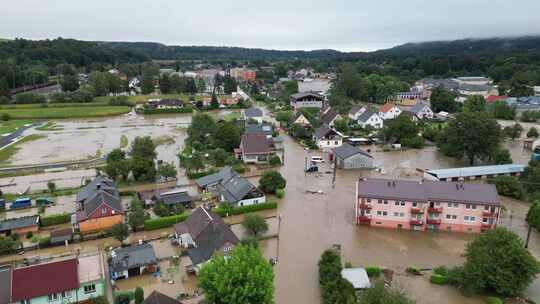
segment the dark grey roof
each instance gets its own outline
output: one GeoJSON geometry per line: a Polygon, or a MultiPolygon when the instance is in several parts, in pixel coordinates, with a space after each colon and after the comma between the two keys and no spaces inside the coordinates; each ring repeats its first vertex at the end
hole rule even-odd
{"type": "Polygon", "coordinates": [[[424,103],[422,102],[418,102],[407,111],[409,111],[415,114],[417,114],[424,109],[425,106],[428,106],[424,103]]]}
{"type": "Polygon", "coordinates": [[[322,118],[322,122],[325,124],[329,124],[340,114],[332,109],[325,113],[322,118]]]}
{"type": "Polygon", "coordinates": [[[141,303],[146,304],[182,304],[182,302],[170,297],[155,290],[141,303]]]}
{"type": "Polygon", "coordinates": [[[226,182],[220,184],[218,188],[220,192],[224,197],[226,201],[230,203],[234,203],[239,201],[243,199],[248,194],[256,187],[248,180],[238,175],[235,175],[226,182]]]}
{"type": "Polygon", "coordinates": [[[232,245],[238,243],[238,239],[223,219],[214,213],[201,207],[199,207],[193,211],[187,219],[182,223],[175,225],[175,230],[178,235],[189,233],[197,247],[188,249],[188,254],[193,264],[196,265],[206,261],[210,259],[214,253],[228,243],[232,245]]]}
{"type": "Polygon", "coordinates": [[[270,153],[270,144],[269,140],[265,135],[261,134],[243,134],[241,137],[241,145],[243,154],[266,154],[270,153]]]}
{"type": "Polygon", "coordinates": [[[263,115],[263,113],[261,109],[252,107],[244,110],[244,114],[246,118],[257,117],[262,117],[263,115]]]}
{"type": "Polygon", "coordinates": [[[222,181],[222,180],[226,180],[230,178],[233,174],[233,170],[230,166],[226,166],[219,171],[219,172],[209,175],[200,178],[195,181],[198,186],[202,188],[203,188],[209,185],[218,183],[222,181]]]}
{"type": "Polygon", "coordinates": [[[266,124],[250,124],[246,125],[244,134],[257,134],[272,135],[273,133],[273,129],[271,124],[268,124],[264,123],[266,124]]]}
{"type": "Polygon", "coordinates": [[[177,190],[179,189],[175,190],[174,190],[158,194],[155,196],[156,200],[162,202],[167,205],[172,205],[185,203],[193,201],[195,198],[190,196],[187,191],[183,190],[177,190]]]}
{"type": "Polygon", "coordinates": [[[459,90],[469,91],[474,92],[486,91],[494,89],[494,87],[490,85],[484,85],[470,84],[464,83],[459,85],[459,90]]]}
{"type": "Polygon", "coordinates": [[[328,125],[324,124],[315,130],[314,135],[317,140],[323,138],[329,134],[333,132],[333,131],[328,125]]]}
{"type": "Polygon", "coordinates": [[[5,220],[1,222],[0,223],[0,232],[14,230],[12,229],[17,229],[37,225],[39,222],[39,216],[27,216],[25,217],[5,220]]]}
{"type": "Polygon", "coordinates": [[[4,304],[11,303],[11,299],[10,297],[11,293],[12,277],[12,270],[10,265],[3,265],[1,266],[0,267],[0,304],[4,304]]]}
{"type": "Polygon", "coordinates": [[[76,201],[81,202],[93,196],[97,190],[99,184],[99,188],[108,192],[112,194],[118,194],[118,193],[113,181],[106,178],[102,176],[97,176],[89,183],[81,188],[77,194],[76,201]]]}
{"type": "Polygon", "coordinates": [[[354,105],[349,112],[349,114],[354,115],[364,107],[363,105],[354,105]]]}
{"type": "Polygon", "coordinates": [[[117,192],[113,194],[105,190],[100,189],[94,192],[93,196],[87,199],[84,203],[84,208],[81,212],[83,217],[87,217],[97,209],[104,203],[110,207],[114,210],[121,213],[123,212],[123,208],[120,197],[117,192]]]}
{"type": "Polygon", "coordinates": [[[305,97],[312,96],[322,100],[324,99],[324,96],[321,95],[317,93],[313,92],[299,92],[301,93],[296,93],[291,95],[291,98],[296,100],[297,99],[303,98],[305,97]]]}
{"type": "Polygon", "coordinates": [[[157,259],[154,252],[153,248],[149,243],[142,244],[132,245],[128,247],[120,248],[113,250],[113,253],[111,253],[111,261],[109,265],[112,271],[117,272],[121,272],[135,267],[139,267],[151,264],[157,263],[157,259]]]}
{"type": "Polygon", "coordinates": [[[428,202],[432,200],[446,202],[463,202],[487,205],[499,205],[500,203],[498,195],[495,186],[491,184],[468,184],[448,182],[432,181],[425,181],[421,182],[405,180],[377,179],[360,179],[358,185],[358,195],[362,197],[369,197],[385,199],[391,199],[428,202]]]}
{"type": "Polygon", "coordinates": [[[361,114],[358,118],[358,121],[365,122],[375,114],[377,113],[375,113],[370,110],[367,110],[361,114]]]}
{"type": "Polygon", "coordinates": [[[354,155],[360,154],[370,158],[372,158],[372,156],[366,152],[359,148],[351,145],[347,143],[345,143],[340,146],[333,149],[334,154],[341,159],[345,159],[350,157],[354,155]]]}

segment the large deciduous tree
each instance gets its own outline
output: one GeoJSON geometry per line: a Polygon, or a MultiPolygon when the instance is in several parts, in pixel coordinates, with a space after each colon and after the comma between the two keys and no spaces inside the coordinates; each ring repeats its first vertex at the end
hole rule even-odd
{"type": "Polygon", "coordinates": [[[465,112],[457,115],[455,119],[450,121],[447,127],[442,132],[437,144],[443,153],[449,156],[462,158],[464,156],[468,158],[470,165],[473,165],[476,159],[488,159],[493,156],[502,140],[503,136],[499,124],[485,112],[465,112]]]}
{"type": "Polygon", "coordinates": [[[242,226],[252,234],[256,236],[260,233],[265,233],[268,229],[268,224],[264,218],[256,214],[247,214],[244,219],[242,223],[242,226]]]}
{"type": "Polygon", "coordinates": [[[433,111],[437,113],[443,111],[451,113],[455,112],[459,109],[459,105],[456,101],[456,94],[452,92],[447,90],[444,87],[440,86],[432,90],[430,100],[433,111]]]}
{"type": "Polygon", "coordinates": [[[484,112],[486,109],[486,103],[484,97],[479,95],[473,95],[475,96],[470,96],[466,99],[464,103],[463,110],[465,112],[484,112]]]}
{"type": "Polygon", "coordinates": [[[273,194],[275,194],[277,189],[284,189],[286,185],[286,181],[279,172],[270,170],[264,172],[260,180],[259,181],[259,188],[266,193],[273,194]]]}
{"type": "Polygon", "coordinates": [[[271,266],[258,249],[252,246],[245,246],[239,245],[232,249],[227,259],[221,255],[217,254],[206,264],[202,267],[199,273],[199,287],[203,289],[205,298],[208,303],[217,304],[247,304],[251,303],[266,304],[273,303],[273,295],[274,289],[273,284],[274,274],[271,266]]]}

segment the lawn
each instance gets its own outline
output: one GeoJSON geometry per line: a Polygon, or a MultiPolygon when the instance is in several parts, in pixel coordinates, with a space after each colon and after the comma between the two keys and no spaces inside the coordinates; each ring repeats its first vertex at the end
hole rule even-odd
{"type": "Polygon", "coordinates": [[[0,150],[0,164],[4,165],[8,164],[9,159],[14,155],[16,154],[19,149],[18,145],[32,141],[40,139],[46,137],[45,135],[36,134],[32,134],[25,137],[17,142],[10,145],[0,150]]]}
{"type": "Polygon", "coordinates": [[[31,124],[33,122],[30,120],[10,120],[8,121],[4,121],[0,122],[0,135],[2,134],[11,133],[22,127],[27,124],[31,124]]]}
{"type": "Polygon", "coordinates": [[[93,102],[83,103],[49,103],[45,105],[43,104],[16,104],[4,105],[0,106],[0,110],[7,109],[37,109],[35,108],[41,109],[54,108],[77,107],[89,107],[104,106],[108,106],[108,101],[103,101],[97,100],[93,102]]]}
{"type": "Polygon", "coordinates": [[[5,113],[9,114],[11,118],[16,119],[54,119],[71,118],[94,117],[100,117],[116,115],[130,112],[130,107],[124,106],[86,106],[85,104],[83,111],[80,106],[50,107],[9,108],[11,109],[4,108],[0,108],[0,115],[5,113]]]}
{"type": "MultiPolygon", "coordinates": [[[[184,102],[187,102],[189,99],[189,95],[183,94],[164,94],[162,95],[142,95],[128,96],[128,101],[134,103],[138,104],[142,104],[147,103],[149,99],[179,99],[184,102]]],[[[102,97],[98,97],[94,98],[95,102],[101,102],[106,103],[112,98],[108,96],[100,96],[102,97]]]]}
{"type": "Polygon", "coordinates": [[[241,118],[241,114],[238,112],[232,112],[225,115],[224,115],[223,119],[228,122],[230,122],[236,119],[240,119],[241,118]]]}

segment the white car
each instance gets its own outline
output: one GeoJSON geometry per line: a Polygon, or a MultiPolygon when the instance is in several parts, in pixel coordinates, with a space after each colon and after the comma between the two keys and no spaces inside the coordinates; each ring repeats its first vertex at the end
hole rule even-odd
{"type": "Polygon", "coordinates": [[[311,162],[316,163],[323,163],[324,161],[324,159],[320,156],[312,156],[311,158],[311,162]]]}

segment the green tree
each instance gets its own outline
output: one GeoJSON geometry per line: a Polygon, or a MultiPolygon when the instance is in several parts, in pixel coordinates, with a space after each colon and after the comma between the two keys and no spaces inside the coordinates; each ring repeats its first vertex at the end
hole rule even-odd
{"type": "Polygon", "coordinates": [[[162,94],[167,94],[171,93],[172,89],[171,79],[169,74],[167,73],[162,74],[159,81],[160,90],[162,94]]]}
{"type": "Polygon", "coordinates": [[[140,227],[144,225],[145,217],[145,215],[143,207],[142,202],[137,199],[133,199],[131,202],[130,206],[131,208],[130,212],[128,216],[128,223],[134,233],[136,231],[138,227],[140,227]]]}
{"type": "Polygon", "coordinates": [[[10,253],[14,250],[20,248],[22,244],[21,241],[13,236],[10,236],[6,237],[0,236],[0,253],[3,254],[10,253]]]}
{"type": "Polygon", "coordinates": [[[503,129],[503,131],[504,135],[512,139],[513,140],[520,137],[523,130],[523,127],[519,124],[517,123],[512,126],[508,126],[503,129]]]}
{"type": "Polygon", "coordinates": [[[470,96],[466,99],[464,103],[463,110],[465,112],[484,112],[486,109],[486,103],[484,97],[479,95],[473,95],[475,96],[470,96]]]}
{"type": "Polygon", "coordinates": [[[459,107],[459,103],[455,100],[457,96],[452,92],[447,90],[442,86],[440,86],[434,89],[433,88],[430,99],[432,110],[436,113],[443,111],[451,113],[458,111],[459,107]]]}
{"type": "Polygon", "coordinates": [[[525,169],[522,176],[523,180],[525,181],[524,186],[527,192],[531,194],[540,193],[540,189],[539,189],[538,185],[540,185],[540,160],[531,160],[528,165],[525,169]]]}
{"type": "Polygon", "coordinates": [[[187,78],[185,84],[184,92],[186,93],[193,94],[197,93],[197,86],[194,79],[192,78],[187,78]]]}
{"type": "Polygon", "coordinates": [[[196,113],[192,118],[192,122],[187,131],[188,137],[188,143],[196,142],[200,142],[201,144],[206,145],[209,143],[210,137],[215,132],[216,128],[216,123],[214,119],[209,115],[205,113],[196,113]]]}
{"type": "Polygon", "coordinates": [[[319,268],[319,282],[322,292],[323,304],[353,304],[357,303],[355,292],[353,286],[341,276],[342,267],[340,255],[333,250],[326,250],[322,254],[318,264],[319,268]]]}
{"type": "Polygon", "coordinates": [[[276,120],[281,123],[282,127],[283,126],[287,125],[293,116],[294,115],[292,111],[281,111],[276,114],[276,120]]]}
{"type": "Polygon", "coordinates": [[[212,94],[210,106],[211,109],[218,109],[219,107],[219,103],[217,97],[215,93],[215,90],[212,94]]]}
{"type": "Polygon", "coordinates": [[[147,73],[143,73],[141,81],[141,90],[143,94],[150,94],[154,92],[154,78],[151,74],[147,73]]]}
{"type": "Polygon", "coordinates": [[[540,201],[536,201],[531,204],[527,213],[526,218],[527,223],[531,226],[537,230],[540,230],[540,201]]]}
{"type": "Polygon", "coordinates": [[[239,147],[240,143],[241,132],[240,128],[233,123],[224,121],[217,124],[217,126],[213,135],[214,143],[216,147],[224,149],[225,151],[232,152],[234,149],[239,147]]]}
{"type": "Polygon", "coordinates": [[[93,88],[97,96],[104,96],[108,94],[109,92],[109,84],[106,72],[95,71],[89,74],[89,83],[93,88]]]}
{"type": "Polygon", "coordinates": [[[0,97],[9,97],[10,93],[9,86],[6,78],[4,77],[0,77],[0,97]]]}
{"type": "Polygon", "coordinates": [[[212,150],[210,154],[210,156],[214,164],[214,166],[218,167],[222,167],[224,166],[226,161],[229,156],[229,152],[228,154],[224,149],[220,148],[215,148],[217,149],[212,150]]]}
{"type": "Polygon", "coordinates": [[[517,199],[522,199],[525,195],[525,191],[523,186],[521,182],[518,178],[511,176],[497,176],[494,180],[495,186],[496,184],[497,194],[510,197],[517,199]]]}
{"type": "Polygon", "coordinates": [[[50,193],[52,194],[54,193],[56,189],[56,185],[53,181],[49,181],[47,184],[47,187],[50,193]]]}
{"type": "Polygon", "coordinates": [[[144,291],[141,287],[137,287],[135,290],[134,295],[135,300],[135,304],[140,304],[144,302],[144,291]]]}
{"type": "MultiPolygon", "coordinates": [[[[125,152],[118,148],[116,148],[109,153],[106,158],[106,165],[104,169],[105,172],[110,178],[115,179],[120,175],[121,175],[120,171],[122,171],[121,166],[125,165],[125,162],[122,162],[125,160],[126,156],[125,152]]],[[[128,176],[124,176],[124,178],[126,177],[128,176]]]]}
{"type": "Polygon", "coordinates": [[[334,122],[334,126],[336,130],[343,133],[348,132],[349,129],[348,124],[348,120],[346,119],[338,119],[334,122]]]}
{"type": "Polygon", "coordinates": [[[119,223],[112,226],[109,231],[113,237],[114,238],[122,243],[128,237],[129,233],[129,229],[127,225],[123,223],[119,223]]]}
{"type": "Polygon", "coordinates": [[[259,181],[259,188],[266,193],[273,194],[275,194],[277,189],[284,189],[286,185],[286,181],[279,172],[275,171],[268,170],[263,173],[262,176],[259,181]]]}
{"type": "Polygon", "coordinates": [[[537,129],[535,127],[531,127],[528,131],[526,135],[528,139],[529,138],[535,138],[539,137],[539,133],[537,129]]]}
{"type": "Polygon", "coordinates": [[[446,128],[441,133],[437,144],[443,153],[449,156],[460,158],[464,156],[468,158],[470,165],[473,165],[476,159],[487,159],[491,158],[499,146],[503,138],[500,126],[497,122],[486,113],[482,112],[465,112],[457,115],[455,119],[451,120],[446,128]]]}
{"type": "Polygon", "coordinates": [[[71,75],[64,75],[64,76],[61,83],[62,91],[67,92],[75,91],[79,89],[79,82],[77,76],[75,75],[69,74],[71,75]]]}
{"type": "Polygon", "coordinates": [[[225,76],[223,80],[224,88],[224,93],[227,94],[232,94],[232,93],[237,91],[237,83],[235,79],[229,76],[225,76]]]}
{"type": "Polygon", "coordinates": [[[387,141],[392,139],[396,140],[401,143],[405,139],[409,139],[418,136],[419,128],[416,123],[411,120],[407,115],[400,115],[395,119],[386,121],[386,122],[382,131],[384,137],[387,141]]]}
{"type": "Polygon", "coordinates": [[[249,231],[252,235],[256,236],[267,231],[268,229],[268,224],[264,218],[256,214],[247,214],[244,218],[242,225],[245,229],[249,231]]]}
{"type": "Polygon", "coordinates": [[[159,164],[157,171],[157,175],[164,178],[175,178],[177,175],[177,171],[175,167],[172,163],[164,163],[160,165],[159,164]]]}
{"type": "Polygon", "coordinates": [[[512,120],[516,117],[516,112],[515,108],[509,106],[505,101],[500,100],[495,102],[491,105],[491,110],[493,114],[494,117],[498,119],[512,120]]]}
{"type": "Polygon", "coordinates": [[[217,254],[207,263],[202,267],[199,273],[199,287],[204,290],[205,299],[208,303],[219,304],[245,304],[249,303],[268,304],[273,303],[273,291],[274,293],[273,281],[274,277],[272,267],[257,248],[250,246],[237,245],[230,253],[227,259],[224,256],[217,254]]]}
{"type": "Polygon", "coordinates": [[[461,286],[466,293],[477,293],[487,291],[495,292],[498,294],[511,296],[516,295],[524,291],[540,271],[540,267],[538,261],[525,249],[521,240],[516,234],[504,228],[497,228],[482,234],[467,245],[465,252],[466,261],[461,270],[461,286]]]}
{"type": "Polygon", "coordinates": [[[509,164],[513,163],[510,153],[507,149],[500,149],[500,148],[496,150],[493,156],[493,161],[494,159],[495,164],[500,165],[505,164],[509,164]]]}
{"type": "Polygon", "coordinates": [[[156,175],[156,169],[153,161],[145,159],[138,157],[133,157],[128,162],[130,170],[133,175],[134,181],[151,181],[155,179],[156,175]]]}
{"type": "Polygon", "coordinates": [[[149,161],[153,161],[157,155],[155,149],[155,145],[150,136],[146,136],[142,137],[138,136],[133,141],[130,148],[129,155],[134,158],[137,158],[149,161]]]}

